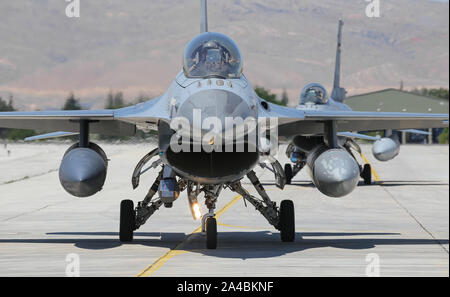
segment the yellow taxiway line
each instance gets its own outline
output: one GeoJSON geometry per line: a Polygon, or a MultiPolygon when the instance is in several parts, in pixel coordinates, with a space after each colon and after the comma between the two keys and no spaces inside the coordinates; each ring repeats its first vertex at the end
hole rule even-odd
{"type": "MultiPolygon", "coordinates": [[[[184,240],[178,244],[164,255],[159,258],[152,264],[135,276],[140,277],[149,276],[152,274],[164,265],[167,261],[176,256],[187,253],[189,252],[183,249],[184,245],[188,242],[188,240],[193,234],[201,232],[201,226],[196,229],[188,236],[184,240]]],[[[217,219],[235,203],[243,197],[241,195],[237,195],[220,210],[215,214],[215,218],[217,219]]]]}

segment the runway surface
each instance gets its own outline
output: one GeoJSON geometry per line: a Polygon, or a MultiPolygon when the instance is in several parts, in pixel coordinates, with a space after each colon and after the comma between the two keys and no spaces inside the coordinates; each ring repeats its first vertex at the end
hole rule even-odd
{"type": "MultiPolygon", "coordinates": [[[[136,233],[132,244],[121,244],[118,239],[119,207],[121,199],[142,200],[157,172],[145,174],[138,189],[133,191],[130,183],[132,170],[142,156],[153,148],[153,144],[106,144],[102,146],[110,159],[107,180],[103,190],[93,197],[81,199],[71,197],[60,186],[57,172],[60,160],[69,143],[63,144],[8,144],[7,148],[0,146],[0,276],[65,276],[69,266],[73,264],[74,254],[79,257],[80,276],[359,276],[376,275],[375,265],[379,262],[379,276],[449,276],[449,146],[402,145],[399,157],[384,164],[373,159],[369,146],[363,146],[363,152],[381,180],[372,186],[361,185],[350,195],[342,199],[327,198],[315,189],[305,171],[300,173],[283,192],[274,186],[272,172],[258,170],[258,174],[273,200],[293,199],[296,209],[296,242],[281,244],[279,235],[251,205],[245,207],[242,198],[226,189],[218,200],[218,250],[206,250],[204,236],[198,232],[199,222],[192,219],[184,192],[171,209],[162,208],[143,226],[136,233]]],[[[245,187],[253,193],[252,185],[245,179],[245,187]]],[[[280,153],[281,163],[287,162],[284,154],[280,153]]]]}

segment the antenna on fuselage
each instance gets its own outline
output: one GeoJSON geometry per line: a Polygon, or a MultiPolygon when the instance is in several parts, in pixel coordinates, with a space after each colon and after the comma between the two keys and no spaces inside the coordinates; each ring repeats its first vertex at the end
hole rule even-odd
{"type": "Polygon", "coordinates": [[[334,75],[334,79],[333,88],[331,96],[331,98],[335,100],[336,101],[343,102],[345,98],[346,93],[345,89],[340,87],[340,72],[341,56],[342,34],[342,28],[344,24],[343,20],[339,20],[338,31],[338,38],[336,54],[335,70],[334,75]]]}
{"type": "Polygon", "coordinates": [[[201,20],[200,29],[200,33],[208,32],[208,26],[207,9],[207,0],[201,0],[201,20]]]}

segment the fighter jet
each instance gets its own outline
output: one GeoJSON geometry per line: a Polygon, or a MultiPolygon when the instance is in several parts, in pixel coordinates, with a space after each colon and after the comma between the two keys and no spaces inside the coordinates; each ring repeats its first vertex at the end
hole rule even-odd
{"type": "MultiPolygon", "coordinates": [[[[60,184],[70,194],[77,197],[90,197],[102,189],[106,178],[108,158],[100,146],[90,141],[90,133],[133,136],[137,129],[154,130],[158,132],[158,147],[152,150],[139,161],[132,175],[131,183],[134,189],[139,186],[140,176],[149,170],[160,170],[144,199],[135,206],[132,200],[122,200],[120,207],[120,241],[127,242],[133,241],[133,232],[141,226],[162,206],[169,208],[180,199],[180,193],[186,191],[193,217],[201,220],[202,230],[206,236],[206,248],[213,249],[217,248],[217,224],[214,210],[222,189],[229,189],[241,195],[245,201],[253,205],[280,233],[281,241],[290,242],[295,241],[294,203],[290,200],[284,200],[278,205],[272,201],[253,170],[264,160],[270,163],[277,177],[277,185],[282,188],[285,182],[284,171],[272,152],[277,148],[278,141],[293,142],[298,146],[311,148],[308,161],[311,166],[313,180],[318,189],[329,196],[338,197],[349,193],[356,187],[360,172],[356,161],[343,146],[339,133],[349,131],[367,131],[385,129],[398,129],[440,127],[448,120],[448,114],[428,114],[355,112],[344,108],[328,109],[298,109],[279,106],[268,102],[257,96],[243,72],[243,61],[241,53],[235,42],[224,34],[208,32],[207,5],[206,0],[201,0],[201,32],[188,43],[184,51],[182,69],[162,96],[130,107],[110,110],[12,112],[0,112],[0,127],[38,130],[55,132],[40,135],[31,139],[40,139],[78,134],[80,140],[70,147],[63,156],[59,170],[60,184]],[[241,185],[244,177],[249,179],[260,197],[251,194],[241,185]],[[202,194],[208,212],[202,214],[197,199],[202,194]]],[[[327,103],[327,98],[320,88],[313,88],[317,93],[308,92],[307,100],[313,100],[316,107],[327,103]]]]}
{"type": "MultiPolygon", "coordinates": [[[[305,86],[300,93],[300,101],[295,109],[309,111],[313,110],[330,111],[351,111],[350,107],[343,103],[346,95],[346,90],[340,86],[341,53],[342,51],[342,29],[344,24],[342,20],[339,19],[333,89],[329,99],[326,89],[320,83],[312,83],[305,86]]],[[[391,160],[399,154],[400,148],[400,142],[397,134],[391,129],[384,129],[384,138],[349,131],[339,132],[337,133],[339,144],[344,149],[356,160],[354,153],[361,154],[361,148],[353,139],[361,139],[373,141],[372,152],[373,156],[378,160],[383,162],[391,160]]],[[[293,164],[293,166],[289,163],[285,164],[284,169],[286,180],[286,184],[291,184],[291,180],[305,167],[311,168],[308,163],[308,158],[310,158],[310,163],[314,160],[315,150],[322,145],[322,140],[315,137],[321,137],[316,135],[312,136],[306,136],[301,134],[294,137],[289,143],[286,149],[286,155],[293,164]],[[316,145],[310,146],[316,141],[316,145]]],[[[370,164],[359,165],[360,175],[366,185],[372,184],[372,172],[370,164]]],[[[406,133],[423,134],[428,135],[429,133],[421,130],[413,129],[403,129],[399,130],[406,133]]],[[[327,194],[326,189],[318,187],[325,194],[327,194]]],[[[342,192],[342,196],[349,193],[342,192]]]]}

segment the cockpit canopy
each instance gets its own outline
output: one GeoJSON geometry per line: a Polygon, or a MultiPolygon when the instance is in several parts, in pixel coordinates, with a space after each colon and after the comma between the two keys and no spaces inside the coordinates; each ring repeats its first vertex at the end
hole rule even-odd
{"type": "Polygon", "coordinates": [[[240,78],[242,74],[242,70],[243,66],[241,54],[236,44],[228,36],[218,33],[206,32],[199,35],[189,42],[184,52],[183,67],[185,76],[189,78],[197,78],[218,77],[226,79],[240,78]]]}
{"type": "Polygon", "coordinates": [[[326,89],[321,85],[316,83],[312,83],[307,85],[302,89],[300,96],[300,103],[301,105],[305,105],[306,103],[319,104],[326,104],[328,101],[328,95],[326,89]]]}

